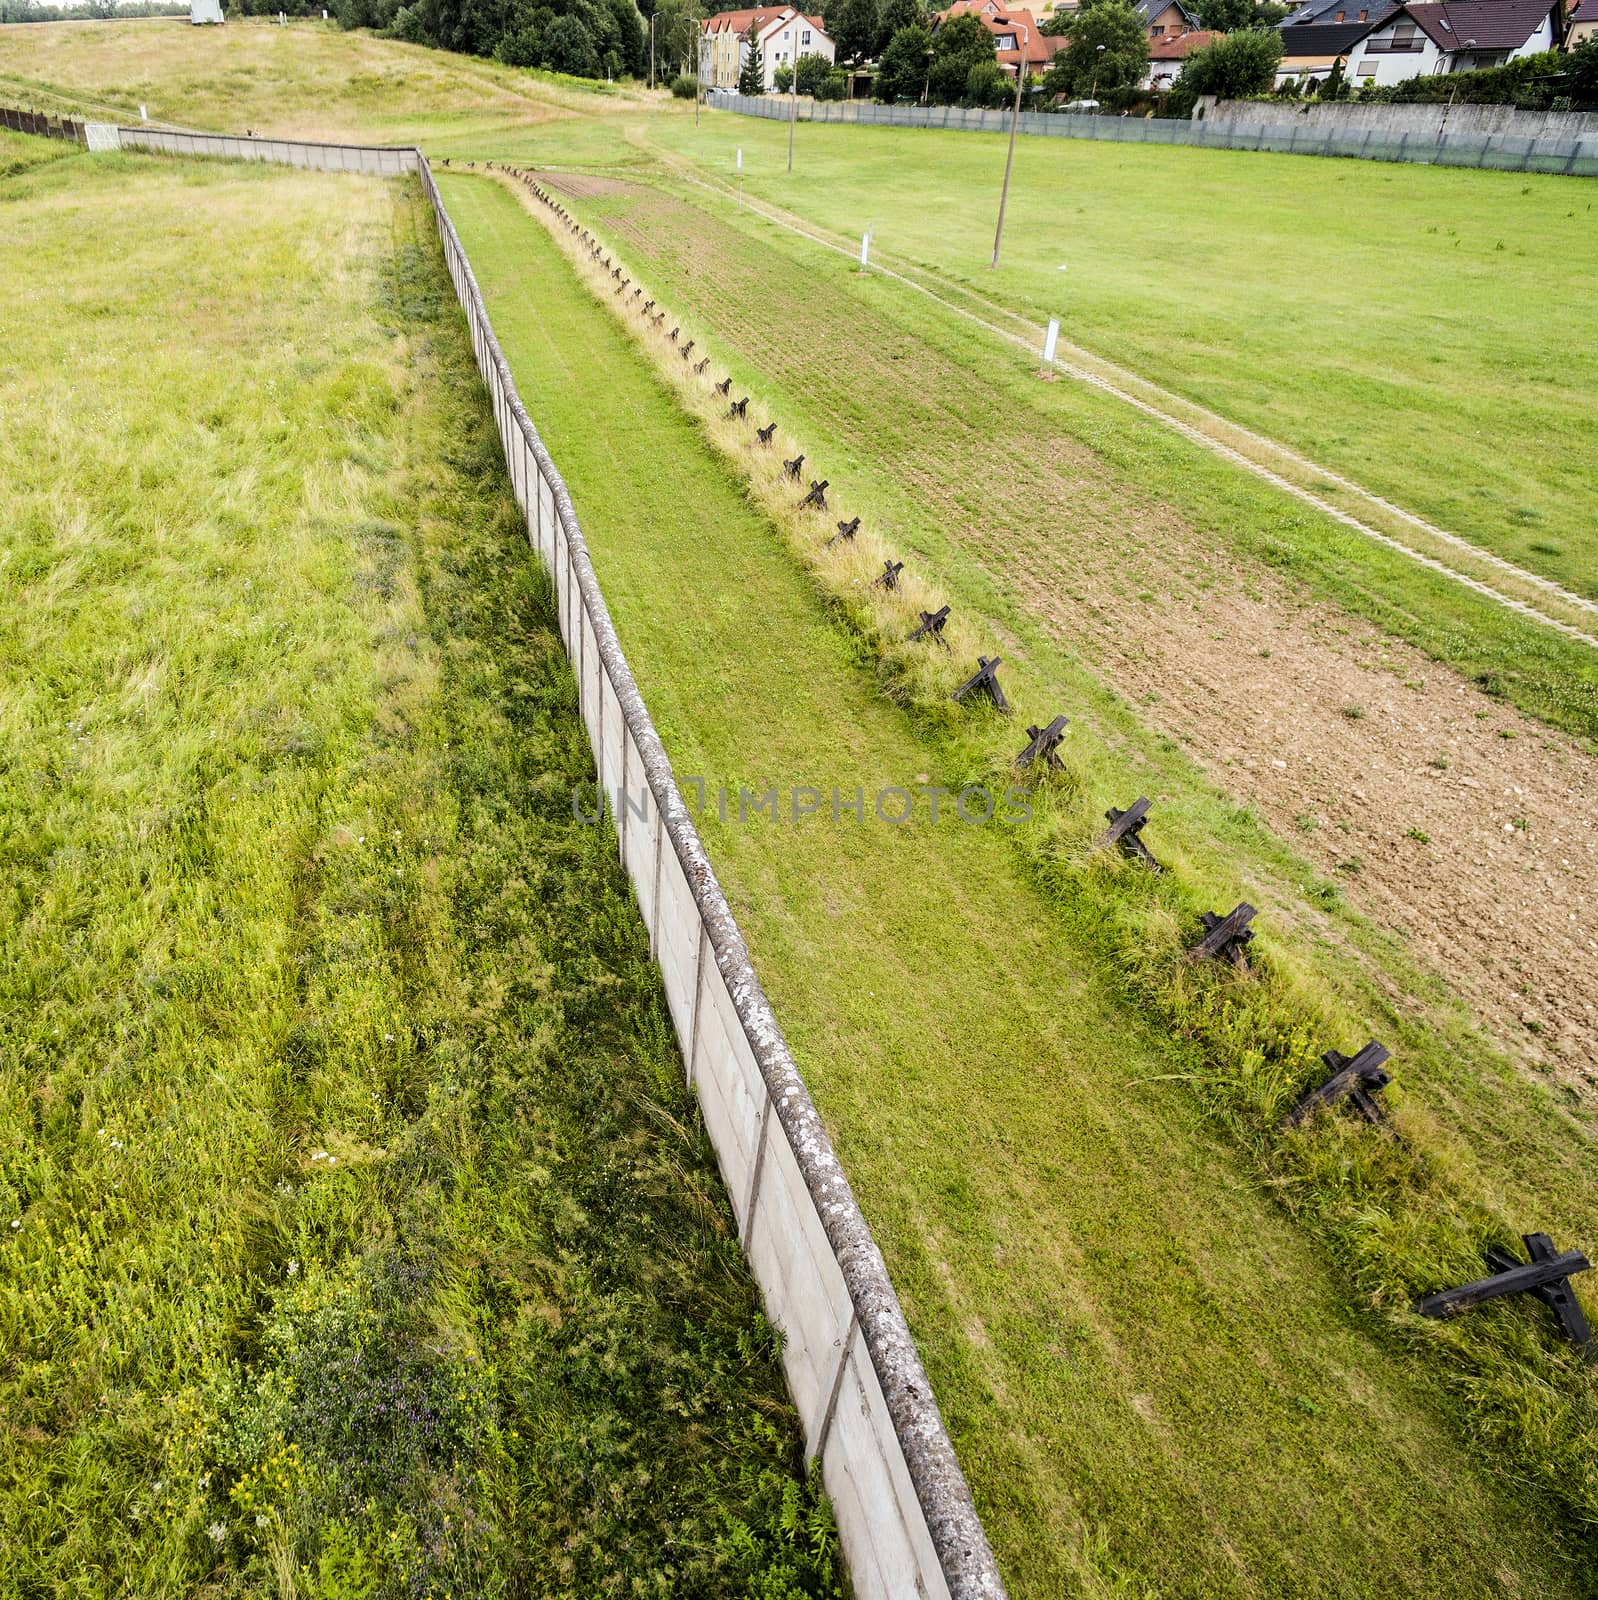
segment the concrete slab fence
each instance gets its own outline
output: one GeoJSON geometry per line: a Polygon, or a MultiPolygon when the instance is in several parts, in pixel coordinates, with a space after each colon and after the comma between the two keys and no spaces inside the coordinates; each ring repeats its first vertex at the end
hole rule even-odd
{"type": "MultiPolygon", "coordinates": [[[[1199,120],[1021,112],[1018,132],[1027,136],[1084,139],[1102,142],[1289,153],[1593,177],[1598,177],[1598,131],[1585,130],[1585,118],[1572,132],[1547,119],[1539,132],[1488,130],[1469,124],[1459,130],[1408,129],[1387,118],[1368,122],[1292,117],[1292,106],[1278,119],[1275,106],[1226,101],[1199,120]]],[[[794,108],[787,97],[719,95],[709,102],[714,109],[785,122],[796,111],[798,121],[1007,133],[1012,112],[997,110],[814,101],[801,97],[794,108]]]]}
{"type": "Polygon", "coordinates": [[[383,176],[416,174],[433,209],[447,264],[488,393],[530,543],[552,576],[562,637],[576,673],[580,706],[601,787],[611,798],[618,846],[659,966],[687,1077],[697,1096],[767,1315],[784,1335],[782,1361],[811,1459],[819,1458],[856,1595],[865,1600],[947,1597],[951,1600],[1003,1600],[1002,1580],[884,1264],[766,997],[617,637],[565,485],[518,394],[464,249],[420,151],[128,128],[94,125],[97,145],[383,176]]]}

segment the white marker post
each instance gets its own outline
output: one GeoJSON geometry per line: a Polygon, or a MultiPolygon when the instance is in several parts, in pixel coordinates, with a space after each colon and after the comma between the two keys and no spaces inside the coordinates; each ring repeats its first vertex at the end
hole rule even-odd
{"type": "Polygon", "coordinates": [[[1055,358],[1059,329],[1059,320],[1051,318],[1048,324],[1042,354],[1043,365],[1039,371],[1039,376],[1050,381],[1056,376],[1052,370],[1055,358]]]}
{"type": "Polygon", "coordinates": [[[862,273],[868,269],[868,260],[871,232],[869,228],[862,235],[859,262],[862,273]]]}
{"type": "Polygon", "coordinates": [[[141,122],[147,122],[148,120],[147,109],[145,105],[141,104],[140,107],[140,116],[141,122]]]}
{"type": "Polygon", "coordinates": [[[742,150],[740,146],[736,151],[736,163],[735,161],[736,170],[741,173],[742,169],[742,150]]]}

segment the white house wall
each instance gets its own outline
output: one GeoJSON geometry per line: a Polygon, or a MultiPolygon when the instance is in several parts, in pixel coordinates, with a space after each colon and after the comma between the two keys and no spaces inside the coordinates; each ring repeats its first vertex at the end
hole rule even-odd
{"type": "Polygon", "coordinates": [[[774,89],[774,75],[777,68],[786,65],[791,66],[796,59],[805,55],[818,55],[830,62],[835,61],[835,45],[831,38],[806,17],[800,15],[786,21],[774,22],[760,35],[766,91],[774,89]]]}

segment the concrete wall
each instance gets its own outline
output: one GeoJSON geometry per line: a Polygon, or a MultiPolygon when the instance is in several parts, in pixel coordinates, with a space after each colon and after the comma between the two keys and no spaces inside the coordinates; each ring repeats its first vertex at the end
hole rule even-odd
{"type": "MultiPolygon", "coordinates": [[[[1174,145],[1317,155],[1598,177],[1598,130],[1570,132],[1563,123],[1549,125],[1553,131],[1529,134],[1491,131],[1462,131],[1454,120],[1463,108],[1456,107],[1444,130],[1421,133],[1374,125],[1296,122],[1294,103],[1249,101],[1202,105],[1192,121],[1023,112],[1018,127],[1024,135],[1091,139],[1105,142],[1174,145]]],[[[798,120],[1007,133],[1011,112],[950,107],[885,106],[867,102],[816,103],[800,97],[797,107],[798,120]]],[[[783,121],[790,115],[789,97],[718,96],[709,102],[712,108],[783,121]]],[[[1333,107],[1326,110],[1395,110],[1412,108],[1333,107]]]]}
{"type": "Polygon", "coordinates": [[[563,482],[519,399],[460,241],[424,162],[420,170],[497,420],[516,497],[526,516],[529,539],[554,578],[561,633],[576,670],[580,705],[602,787],[613,797],[619,845],[662,974],[668,1007],[737,1220],[739,1236],[773,1322],[784,1331],[783,1363],[811,1458],[819,1458],[856,1594],[878,1600],[915,1596],[1000,1600],[1002,1582],[879,1252],[776,1022],[621,649],[563,482]]]}
{"type": "Polygon", "coordinates": [[[381,175],[416,172],[433,207],[447,263],[491,400],[515,496],[531,543],[554,580],[560,631],[577,677],[579,703],[601,787],[612,797],[619,852],[647,927],[690,1084],[695,1090],[767,1314],[785,1335],[782,1362],[811,1458],[819,1458],[855,1593],[864,1600],[1005,1600],[1003,1584],[887,1271],[766,998],[617,638],[565,486],[519,397],[466,255],[421,152],[121,128],[120,146],[381,175]]]}
{"type": "Polygon", "coordinates": [[[116,130],[119,147],[185,156],[269,162],[316,170],[352,172],[372,176],[401,176],[417,171],[422,159],[417,149],[406,147],[372,147],[161,130],[144,127],[120,127],[116,130]]]}
{"type": "Polygon", "coordinates": [[[1205,97],[1206,121],[1279,129],[1299,128],[1332,129],[1358,135],[1372,131],[1385,134],[1408,134],[1416,139],[1435,139],[1446,133],[1483,137],[1493,135],[1565,141],[1598,137],[1598,112],[1572,113],[1524,111],[1509,105],[1444,104],[1362,104],[1357,102],[1215,101],[1205,97]]]}

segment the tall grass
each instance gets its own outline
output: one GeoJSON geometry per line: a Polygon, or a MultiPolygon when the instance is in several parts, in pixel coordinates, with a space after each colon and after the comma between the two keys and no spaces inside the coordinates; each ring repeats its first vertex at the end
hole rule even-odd
{"type": "Polygon", "coordinates": [[[841,1589],[829,1510],[803,1460],[778,1363],[678,1061],[645,937],[608,835],[572,818],[570,788],[592,771],[547,586],[528,550],[428,218],[413,189],[329,177],[74,156],[70,181],[32,188],[3,249],[0,615],[0,846],[0,1591],[23,1594],[831,1594],[841,1589]],[[84,255],[86,231],[118,248],[84,255]]]}

